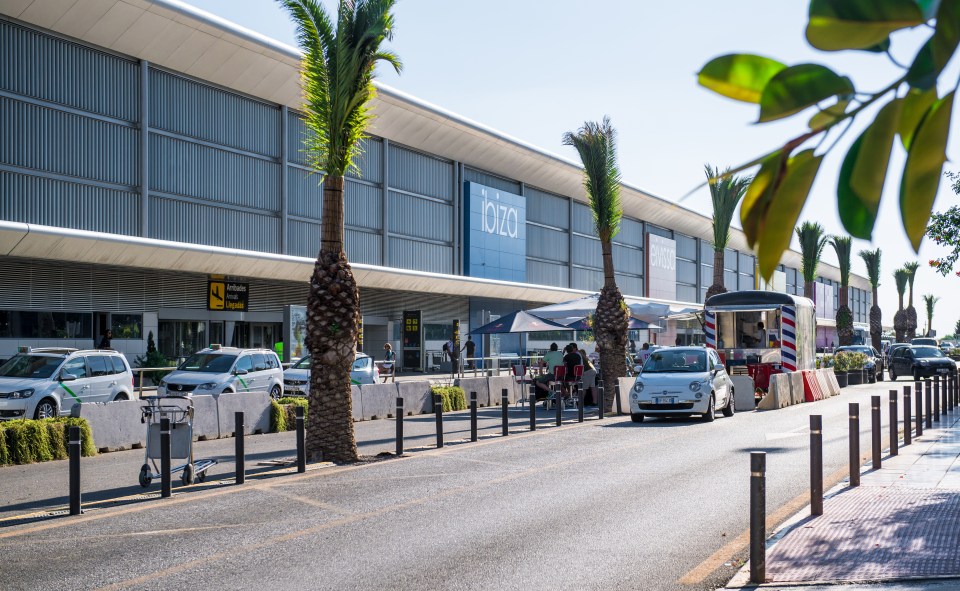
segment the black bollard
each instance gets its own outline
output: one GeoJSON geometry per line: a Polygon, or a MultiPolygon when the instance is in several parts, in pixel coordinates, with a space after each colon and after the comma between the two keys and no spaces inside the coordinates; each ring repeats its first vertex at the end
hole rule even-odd
{"type": "Polygon", "coordinates": [[[811,472],[810,477],[811,511],[811,515],[823,515],[823,473],[822,450],[823,435],[822,434],[822,415],[810,415],[810,466],[811,472]]]}
{"type": "MultiPolygon", "coordinates": [[[[244,434],[245,430],[244,423],[244,412],[238,410],[235,414],[235,462],[236,466],[235,475],[235,484],[243,484],[245,481],[245,445],[244,434]]],[[[302,406],[296,409],[302,413],[302,406]]]]}
{"type": "Polygon", "coordinates": [[[161,498],[169,498],[171,495],[171,430],[170,419],[165,417],[160,420],[161,471],[161,498]]]}
{"type": "Polygon", "coordinates": [[[471,436],[471,441],[474,442],[478,441],[478,405],[477,394],[475,391],[471,391],[470,396],[470,414],[471,436]]]}
{"type": "Polygon", "coordinates": [[[81,515],[81,505],[80,462],[82,449],[81,430],[79,426],[71,426],[68,430],[69,470],[69,509],[70,515],[81,515]]]}
{"type": "Polygon", "coordinates": [[[941,415],[946,415],[948,408],[948,393],[947,376],[943,375],[939,375],[939,380],[941,396],[941,415]]]}
{"type": "Polygon", "coordinates": [[[899,448],[899,424],[897,400],[897,390],[889,390],[889,422],[890,444],[890,456],[897,456],[899,448]]]}
{"type": "Polygon", "coordinates": [[[752,583],[759,584],[765,582],[765,523],[766,517],[765,496],[765,452],[751,452],[750,505],[750,579],[752,583]]]}
{"type": "Polygon", "coordinates": [[[910,445],[913,425],[912,426],[913,420],[911,414],[912,410],[911,399],[911,386],[904,386],[903,391],[904,428],[904,445],[910,445]]]}
{"type": "Polygon", "coordinates": [[[621,389],[619,379],[615,387],[615,393],[616,395],[615,402],[616,413],[619,417],[622,413],[621,389]]]}
{"type": "Polygon", "coordinates": [[[530,431],[536,431],[536,396],[532,394],[529,398],[529,411],[530,431]]]}
{"type": "Polygon", "coordinates": [[[562,422],[563,401],[562,396],[562,384],[558,383],[555,386],[554,400],[556,415],[556,426],[561,426],[562,422]]]}
{"type": "Polygon", "coordinates": [[[933,417],[932,408],[932,385],[930,380],[925,381],[924,396],[926,410],[925,427],[931,430],[932,426],[933,417]]]}
{"type": "Polygon", "coordinates": [[[444,446],[443,433],[442,396],[438,395],[434,395],[434,407],[436,422],[436,447],[441,448],[444,446]]]}
{"type": "Polygon", "coordinates": [[[584,407],[585,403],[584,398],[584,392],[580,384],[578,382],[577,387],[577,400],[578,418],[578,422],[581,423],[584,421],[584,407]]]}
{"type": "Polygon", "coordinates": [[[871,424],[872,446],[872,465],[873,469],[880,469],[882,460],[881,453],[881,401],[880,396],[871,396],[871,424]]]}
{"type": "Polygon", "coordinates": [[[599,401],[598,402],[598,420],[604,420],[605,400],[605,391],[602,380],[597,380],[599,401]]]}
{"type": "Polygon", "coordinates": [[[931,415],[933,421],[938,422],[940,421],[940,382],[937,376],[933,376],[931,380],[933,388],[933,397],[932,401],[933,403],[931,415]]]}
{"type": "Polygon", "coordinates": [[[396,402],[396,448],[395,455],[398,457],[402,456],[404,452],[404,434],[403,430],[404,412],[404,399],[401,397],[397,397],[396,402]]]}
{"type": "Polygon", "coordinates": [[[505,436],[509,435],[509,398],[507,389],[502,389],[501,402],[502,428],[502,435],[505,436]]]}
{"type": "Polygon", "coordinates": [[[923,404],[922,406],[923,394],[922,385],[919,381],[915,383],[914,389],[915,401],[915,424],[916,422],[915,435],[918,437],[922,435],[923,431],[923,404]]]}
{"type": "Polygon", "coordinates": [[[851,487],[859,486],[860,482],[860,441],[859,418],[859,403],[849,403],[849,479],[851,487]]]}
{"type": "Polygon", "coordinates": [[[295,406],[295,422],[297,453],[297,473],[306,473],[305,427],[305,409],[301,406],[295,406]]]}

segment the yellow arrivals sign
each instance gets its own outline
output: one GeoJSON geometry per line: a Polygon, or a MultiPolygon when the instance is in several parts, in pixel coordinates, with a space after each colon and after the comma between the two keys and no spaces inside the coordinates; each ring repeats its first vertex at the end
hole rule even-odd
{"type": "Polygon", "coordinates": [[[243,312],[247,311],[249,292],[249,284],[223,281],[208,281],[208,310],[235,311],[239,311],[243,312]]]}

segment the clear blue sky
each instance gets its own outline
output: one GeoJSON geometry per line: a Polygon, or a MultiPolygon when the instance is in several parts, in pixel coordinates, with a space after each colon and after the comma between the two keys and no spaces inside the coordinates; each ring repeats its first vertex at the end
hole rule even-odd
{"type": "MultiPolygon", "coordinates": [[[[696,71],[712,57],[733,51],[765,54],[787,63],[818,62],[853,77],[858,89],[869,91],[885,87],[900,71],[884,57],[860,52],[821,53],[807,46],[804,36],[807,0],[766,0],[663,2],[556,0],[550,2],[514,0],[459,1],[399,0],[396,9],[397,31],[391,46],[406,64],[402,76],[385,70],[379,78],[384,83],[548,150],[575,160],[576,153],[560,144],[561,133],[608,114],[619,132],[621,165],[624,179],[660,197],[676,201],[703,181],[703,163],[721,166],[741,164],[803,131],[806,120],[756,125],[757,107],[724,99],[697,86],[696,71]]],[[[905,262],[919,258],[915,303],[922,328],[926,320],[921,295],[930,292],[943,298],[936,307],[934,326],[940,335],[953,332],[960,310],[950,296],[960,284],[960,278],[938,276],[925,262],[945,252],[926,242],[915,256],[900,223],[897,190],[905,153],[896,145],[873,244],[854,240],[854,250],[882,247],[883,259],[880,299],[885,324],[891,324],[898,302],[891,272],[905,262]]],[[[268,0],[187,0],[192,5],[290,45],[295,45],[294,28],[278,5],[268,0]]],[[[836,210],[836,177],[845,150],[863,127],[853,127],[826,159],[801,218],[820,221],[830,233],[843,233],[836,210]]],[[[894,35],[894,56],[906,63],[929,32],[920,29],[894,35]]],[[[709,193],[704,188],[683,201],[685,206],[710,214],[709,193]]],[[[944,179],[935,209],[944,210],[958,200],[944,179]]],[[[955,59],[945,77],[951,89],[959,71],[955,59]]],[[[947,154],[955,160],[960,148],[954,132],[947,154]]],[[[865,274],[861,260],[854,256],[854,273],[865,274]]],[[[836,262],[829,246],[824,259],[836,262]]],[[[960,169],[948,162],[946,170],[960,169]]]]}

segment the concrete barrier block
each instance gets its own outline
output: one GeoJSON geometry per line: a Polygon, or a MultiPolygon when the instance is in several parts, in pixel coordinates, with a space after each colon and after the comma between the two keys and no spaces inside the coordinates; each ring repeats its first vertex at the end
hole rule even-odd
{"type": "Polygon", "coordinates": [[[361,394],[361,414],[363,419],[370,419],[375,416],[379,418],[385,418],[389,415],[394,415],[396,411],[396,399],[398,395],[397,383],[382,383],[380,384],[364,384],[359,386],[361,394]]]}
{"type": "Polygon", "coordinates": [[[791,404],[800,404],[805,402],[804,385],[802,372],[800,370],[786,374],[789,376],[791,389],[791,404]]]}
{"type": "Polygon", "coordinates": [[[488,405],[492,406],[501,404],[502,390],[506,388],[508,396],[508,400],[511,404],[516,401],[517,393],[521,389],[516,385],[512,376],[502,376],[498,377],[492,377],[488,378],[488,385],[489,401],[488,405]]]}
{"type": "Polygon", "coordinates": [[[94,443],[97,449],[114,451],[132,448],[135,444],[144,445],[146,440],[146,425],[141,423],[143,402],[137,400],[102,403],[87,403],[75,406],[78,416],[87,420],[91,427],[94,443]]]}
{"type": "Polygon", "coordinates": [[[734,402],[735,410],[738,412],[755,410],[756,406],[755,399],[755,383],[753,378],[749,376],[731,376],[734,386],[734,402]]]}
{"type": "Polygon", "coordinates": [[[352,416],[355,421],[363,420],[362,409],[362,394],[358,385],[351,385],[352,401],[352,416]]]}
{"type": "Polygon", "coordinates": [[[433,406],[430,383],[426,381],[418,381],[414,382],[397,382],[398,395],[404,398],[404,407],[406,411],[415,414],[421,414],[433,411],[433,406]]]}
{"type": "Polygon", "coordinates": [[[831,396],[836,396],[840,394],[840,389],[834,370],[829,368],[820,370],[823,374],[828,386],[831,396]]]}
{"type": "MultiPolygon", "coordinates": [[[[212,395],[196,395],[191,398],[191,402],[194,407],[193,434],[195,440],[201,437],[208,439],[216,439],[221,437],[221,428],[220,417],[216,398],[212,395]]],[[[228,432],[232,434],[233,428],[232,418],[228,432]]]]}
{"type": "Polygon", "coordinates": [[[270,418],[271,398],[268,392],[256,392],[227,393],[216,396],[217,410],[219,416],[220,432],[220,437],[229,437],[235,434],[235,412],[244,412],[244,434],[267,433],[270,429],[270,418]]]}
{"type": "Polygon", "coordinates": [[[470,394],[473,391],[477,392],[478,405],[489,405],[489,387],[488,380],[493,378],[481,377],[476,378],[460,378],[455,381],[455,385],[463,389],[464,393],[464,399],[469,406],[470,394]]]}
{"type": "Polygon", "coordinates": [[[791,381],[790,374],[771,374],[768,391],[757,407],[762,410],[773,410],[788,406],[792,403],[791,381]]]}

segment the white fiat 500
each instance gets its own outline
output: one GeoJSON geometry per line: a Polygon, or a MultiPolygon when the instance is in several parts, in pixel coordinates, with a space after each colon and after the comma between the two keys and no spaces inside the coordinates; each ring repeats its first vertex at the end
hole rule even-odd
{"type": "Polygon", "coordinates": [[[706,423],[714,420],[716,410],[720,409],[725,417],[734,415],[734,386],[715,350],[698,347],[670,347],[657,350],[649,356],[635,382],[630,395],[631,417],[634,422],[642,422],[645,416],[686,416],[699,414],[706,423]]]}

